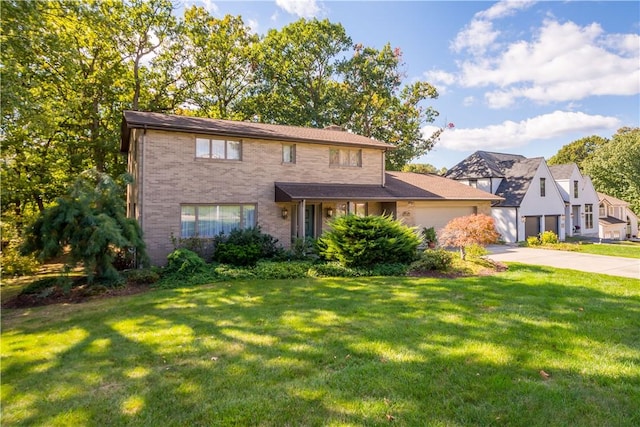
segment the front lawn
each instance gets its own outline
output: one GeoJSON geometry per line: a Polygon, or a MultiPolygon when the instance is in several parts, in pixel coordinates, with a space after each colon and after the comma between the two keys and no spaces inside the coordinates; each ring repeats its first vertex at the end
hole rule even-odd
{"type": "Polygon", "coordinates": [[[492,276],[450,279],[409,277],[240,281],[157,291],[78,304],[2,310],[2,425],[390,425],[521,425],[640,426],[640,281],[573,271],[513,264],[507,272],[492,276]]]}
{"type": "Polygon", "coordinates": [[[578,239],[574,240],[566,240],[568,241],[555,244],[537,245],[532,247],[537,248],[570,251],[600,255],[613,256],[628,258],[635,258],[640,259],[640,242],[623,241],[618,243],[594,243],[578,239]]]}

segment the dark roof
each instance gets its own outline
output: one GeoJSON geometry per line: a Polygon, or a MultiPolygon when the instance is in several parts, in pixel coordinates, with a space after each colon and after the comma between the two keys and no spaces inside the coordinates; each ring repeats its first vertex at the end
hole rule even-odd
{"type": "Polygon", "coordinates": [[[599,223],[601,223],[605,225],[626,224],[626,222],[617,218],[609,216],[605,217],[600,217],[599,219],[599,223]]]}
{"type": "Polygon", "coordinates": [[[511,207],[516,207],[520,205],[525,195],[534,176],[540,165],[545,160],[541,157],[528,159],[524,158],[503,168],[504,178],[496,191],[496,195],[500,196],[505,199],[496,206],[511,207]]]}
{"type": "Polygon", "coordinates": [[[577,167],[575,163],[569,163],[571,164],[553,165],[549,166],[550,171],[555,180],[568,180],[571,176],[575,167],[577,167]]]}
{"type": "Polygon", "coordinates": [[[385,201],[408,200],[485,200],[495,202],[500,201],[500,197],[436,175],[396,172],[386,172],[386,186],[376,185],[305,183],[287,183],[275,182],[276,202],[287,202],[299,200],[366,200],[385,201]]]}
{"type": "Polygon", "coordinates": [[[525,156],[518,155],[481,151],[477,151],[447,171],[446,176],[452,179],[476,179],[480,178],[505,177],[504,173],[504,169],[509,167],[516,162],[525,159],[525,156]]]}
{"type": "Polygon", "coordinates": [[[382,149],[393,149],[394,146],[377,140],[345,131],[339,130],[335,127],[323,129],[227,120],[135,111],[124,111],[123,116],[121,135],[121,152],[127,152],[129,148],[130,131],[135,128],[142,129],[170,130],[240,138],[248,137],[271,140],[314,143],[377,148],[382,149]]]}

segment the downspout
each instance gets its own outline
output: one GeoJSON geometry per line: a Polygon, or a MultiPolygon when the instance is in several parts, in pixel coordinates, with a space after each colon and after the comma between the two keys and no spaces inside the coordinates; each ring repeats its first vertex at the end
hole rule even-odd
{"type": "Polygon", "coordinates": [[[518,207],[516,207],[515,210],[516,216],[515,220],[516,226],[516,244],[519,240],[519,229],[520,219],[518,213],[518,207]]]}
{"type": "Polygon", "coordinates": [[[381,162],[381,179],[382,187],[385,187],[386,183],[385,170],[385,165],[386,159],[385,157],[387,149],[386,151],[386,149],[382,151],[381,162]]]}
{"type": "Polygon", "coordinates": [[[139,177],[136,178],[139,180],[139,193],[138,197],[139,201],[138,213],[138,221],[140,228],[143,232],[143,236],[145,231],[143,225],[143,220],[145,211],[144,200],[144,189],[146,181],[143,176],[144,174],[144,153],[146,149],[146,141],[147,125],[144,125],[141,140],[142,149],[138,151],[140,151],[140,160],[138,164],[139,172],[139,177]]]}

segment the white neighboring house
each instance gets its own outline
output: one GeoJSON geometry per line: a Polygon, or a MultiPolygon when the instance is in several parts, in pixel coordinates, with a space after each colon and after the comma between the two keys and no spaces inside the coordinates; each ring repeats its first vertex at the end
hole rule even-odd
{"type": "Polygon", "coordinates": [[[599,217],[599,213],[597,207],[599,203],[598,195],[593,186],[590,177],[582,175],[575,163],[559,165],[548,166],[562,195],[565,205],[565,231],[567,236],[574,236],[576,235],[594,237],[598,237],[599,217]]]}
{"type": "Polygon", "coordinates": [[[504,241],[509,243],[526,240],[527,237],[535,236],[545,231],[554,231],[561,241],[565,239],[565,207],[563,198],[543,157],[529,159],[519,155],[477,151],[450,169],[445,176],[457,181],[502,197],[503,201],[493,203],[491,211],[496,224],[496,228],[504,241]]]}
{"type": "Polygon", "coordinates": [[[629,207],[629,203],[603,193],[597,193],[599,198],[599,237],[604,239],[619,240],[623,240],[626,238],[638,238],[638,217],[629,207]]]}

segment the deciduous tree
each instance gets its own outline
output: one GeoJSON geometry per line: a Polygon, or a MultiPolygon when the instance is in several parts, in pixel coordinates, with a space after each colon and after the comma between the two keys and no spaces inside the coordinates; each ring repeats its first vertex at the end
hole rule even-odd
{"type": "Polygon", "coordinates": [[[441,245],[448,246],[458,247],[460,251],[460,257],[464,260],[466,256],[465,248],[474,245],[478,245],[483,246],[488,244],[497,243],[499,235],[495,228],[494,218],[483,214],[472,215],[455,218],[449,222],[441,232],[439,238],[441,245]]]}

